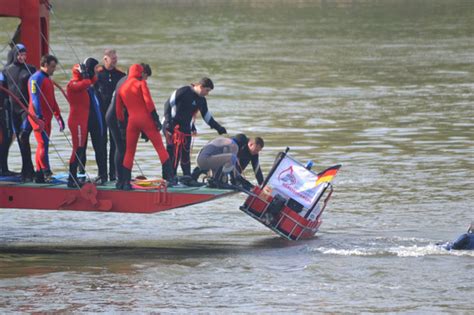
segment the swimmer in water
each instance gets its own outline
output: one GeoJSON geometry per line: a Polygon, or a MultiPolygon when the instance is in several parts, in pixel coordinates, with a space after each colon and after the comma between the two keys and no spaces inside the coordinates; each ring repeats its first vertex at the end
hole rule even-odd
{"type": "Polygon", "coordinates": [[[474,250],[474,222],[471,222],[471,223],[468,229],[467,233],[463,234],[457,238],[454,242],[450,242],[445,245],[444,247],[448,250],[474,250]]]}

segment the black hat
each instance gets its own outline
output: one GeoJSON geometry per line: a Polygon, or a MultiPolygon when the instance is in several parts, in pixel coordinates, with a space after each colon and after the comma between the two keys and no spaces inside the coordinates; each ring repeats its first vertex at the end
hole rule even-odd
{"type": "Polygon", "coordinates": [[[95,58],[89,57],[90,58],[86,58],[83,63],[90,78],[92,78],[93,77],[95,72],[94,70],[95,68],[99,63],[95,58]]]}

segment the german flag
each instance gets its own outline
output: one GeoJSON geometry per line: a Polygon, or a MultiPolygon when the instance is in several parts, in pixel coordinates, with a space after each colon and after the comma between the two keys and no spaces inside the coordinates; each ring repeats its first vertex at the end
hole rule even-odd
{"type": "Polygon", "coordinates": [[[333,166],[317,174],[316,186],[317,186],[322,183],[329,182],[331,182],[334,177],[337,173],[339,169],[340,169],[342,165],[340,164],[333,166]]]}

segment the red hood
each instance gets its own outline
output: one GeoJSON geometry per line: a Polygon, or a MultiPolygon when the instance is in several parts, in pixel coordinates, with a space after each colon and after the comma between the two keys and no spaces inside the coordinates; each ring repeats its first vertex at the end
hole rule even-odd
{"type": "Polygon", "coordinates": [[[139,79],[142,77],[143,67],[139,64],[134,64],[129,68],[129,72],[128,77],[130,78],[134,78],[139,79]]]}
{"type": "Polygon", "coordinates": [[[82,80],[82,75],[80,73],[80,68],[79,64],[75,64],[72,69],[72,80],[78,81],[82,80]]]}

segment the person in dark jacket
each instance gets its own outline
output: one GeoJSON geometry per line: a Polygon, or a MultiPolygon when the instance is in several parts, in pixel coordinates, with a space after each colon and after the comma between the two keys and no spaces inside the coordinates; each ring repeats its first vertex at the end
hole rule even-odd
{"type": "MultiPolygon", "coordinates": [[[[0,176],[14,176],[18,174],[9,170],[8,163],[8,155],[10,146],[12,142],[13,137],[13,133],[11,117],[11,112],[8,94],[4,90],[0,89],[0,176]]],[[[8,89],[7,83],[4,77],[3,72],[0,72],[0,86],[4,89],[8,89]]]]}
{"type": "Polygon", "coordinates": [[[163,127],[167,145],[167,150],[173,162],[174,173],[176,173],[179,162],[184,176],[191,176],[191,171],[190,155],[192,134],[195,130],[193,119],[196,113],[200,112],[204,120],[209,126],[217,131],[219,135],[227,133],[225,128],[215,121],[208,109],[206,97],[214,87],[212,80],[208,78],[203,78],[197,83],[182,87],[174,91],[165,103],[164,112],[165,119],[163,127]]]}
{"type": "Polygon", "coordinates": [[[111,102],[107,110],[106,115],[106,122],[108,127],[110,131],[111,139],[115,146],[114,159],[116,178],[116,189],[123,189],[124,179],[123,177],[124,173],[123,165],[122,165],[125,153],[126,147],[126,137],[125,133],[126,127],[128,120],[128,115],[124,109],[124,121],[122,124],[122,131],[118,125],[116,111],[116,98],[122,85],[123,85],[127,78],[127,76],[123,76],[118,82],[115,90],[113,94],[111,102]]]}
{"type": "MultiPolygon", "coordinates": [[[[91,136],[96,152],[99,151],[99,154],[98,158],[102,159],[101,164],[105,166],[105,173],[100,173],[99,175],[100,181],[107,181],[107,156],[108,130],[105,118],[109,106],[110,106],[113,94],[116,88],[118,81],[124,77],[125,73],[121,71],[116,67],[118,60],[116,51],[112,49],[106,49],[104,52],[103,65],[98,68],[97,81],[94,86],[100,104],[102,119],[102,123],[105,128],[105,133],[101,135],[96,125],[91,126],[93,129],[91,136]]],[[[114,160],[116,143],[111,139],[108,159],[109,165],[109,172],[108,176],[112,182],[116,179],[115,163],[114,160]]]]}
{"type": "MultiPolygon", "coordinates": [[[[12,63],[5,67],[3,74],[4,78],[7,82],[8,89],[25,105],[29,104],[28,81],[31,75],[36,72],[36,68],[26,63],[27,57],[27,51],[25,46],[21,44],[16,44],[12,49],[12,63]]],[[[25,182],[31,182],[35,174],[31,156],[30,137],[32,129],[28,119],[28,115],[24,108],[18,104],[17,100],[10,96],[11,115],[13,130],[16,136],[19,146],[22,159],[21,179],[25,182]]]]}
{"type": "Polygon", "coordinates": [[[245,134],[239,134],[232,138],[239,142],[239,146],[238,159],[239,163],[237,166],[240,173],[242,173],[248,165],[251,162],[254,173],[258,183],[260,185],[263,183],[264,179],[260,166],[259,161],[259,152],[263,149],[264,145],[264,141],[261,137],[257,137],[248,139],[245,134]]]}

